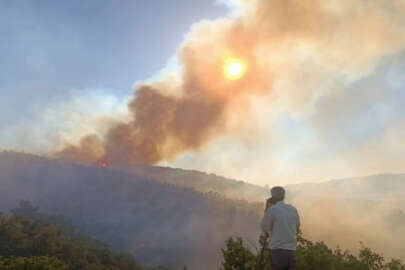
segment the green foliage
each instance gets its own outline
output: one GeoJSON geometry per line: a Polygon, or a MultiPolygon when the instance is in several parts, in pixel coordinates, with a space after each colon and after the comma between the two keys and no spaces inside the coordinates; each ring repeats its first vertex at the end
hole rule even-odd
{"type": "Polygon", "coordinates": [[[268,269],[269,259],[269,255],[267,247],[268,245],[268,238],[266,234],[262,234],[259,240],[260,246],[260,250],[257,250],[257,254],[255,254],[248,249],[244,244],[243,240],[240,238],[235,239],[229,238],[226,243],[226,248],[222,250],[223,255],[224,259],[222,263],[223,270],[253,270],[268,269]]]}
{"type": "Polygon", "coordinates": [[[229,238],[226,243],[226,249],[222,249],[224,260],[222,264],[224,270],[234,270],[238,269],[242,270],[249,269],[254,269],[254,266],[256,258],[254,254],[245,246],[241,238],[233,239],[234,238],[229,238]]]}
{"type": "MultiPolygon", "coordinates": [[[[34,208],[29,202],[24,201],[20,203],[20,207],[12,211],[15,216],[8,216],[0,214],[0,246],[1,266],[0,270],[5,269],[63,269],[86,270],[132,270],[141,269],[131,256],[123,254],[118,254],[111,251],[103,245],[89,238],[73,232],[72,230],[68,231],[49,222],[44,215],[39,214],[38,209],[34,208]]],[[[55,220],[51,216],[50,221],[55,220]]]]}
{"type": "Polygon", "coordinates": [[[37,218],[40,216],[39,209],[38,207],[34,207],[30,201],[25,200],[21,200],[19,203],[18,207],[12,210],[11,211],[12,215],[14,216],[32,218],[37,218]]]}
{"type": "Polygon", "coordinates": [[[0,270],[68,270],[69,268],[68,266],[59,260],[53,257],[41,256],[36,256],[34,257],[10,257],[8,258],[0,257],[0,270]]]}
{"type": "MultiPolygon", "coordinates": [[[[369,248],[362,246],[358,256],[353,255],[348,251],[342,251],[339,247],[333,250],[322,242],[313,242],[306,239],[299,235],[298,239],[299,243],[297,249],[297,257],[298,269],[303,270],[405,270],[405,265],[399,260],[394,259],[388,262],[380,255],[376,253],[369,248]]],[[[222,267],[223,270],[265,270],[269,269],[268,239],[262,235],[260,239],[260,249],[255,253],[251,252],[248,247],[244,245],[242,238],[235,239],[231,238],[227,240],[225,249],[222,249],[223,256],[222,267]]]]}

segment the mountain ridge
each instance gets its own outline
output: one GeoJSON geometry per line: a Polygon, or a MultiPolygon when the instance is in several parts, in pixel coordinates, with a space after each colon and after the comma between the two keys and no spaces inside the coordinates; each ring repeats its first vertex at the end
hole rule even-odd
{"type": "MultiPolygon", "coordinates": [[[[227,177],[211,173],[206,173],[201,171],[170,167],[157,166],[136,164],[130,167],[118,165],[111,165],[107,168],[102,168],[110,171],[123,172],[132,175],[144,177],[148,179],[183,187],[189,187],[204,193],[209,192],[218,192],[232,199],[239,199],[256,202],[261,201],[270,195],[268,188],[241,180],[227,178],[227,177]],[[253,199],[256,195],[257,199],[253,199]]],[[[307,182],[295,184],[288,184],[284,186],[289,191],[294,192],[301,191],[305,188],[323,187],[330,188],[340,188],[346,184],[363,184],[367,182],[373,182],[373,184],[378,184],[384,180],[386,185],[388,177],[390,182],[396,181],[391,186],[390,192],[396,192],[405,193],[405,190],[396,187],[399,184],[405,184],[405,173],[381,173],[372,175],[342,178],[333,178],[329,180],[321,182],[307,182]]],[[[9,153],[9,154],[22,155],[39,159],[99,169],[96,164],[92,165],[85,165],[76,163],[71,161],[49,158],[39,155],[9,151],[0,151],[0,156],[9,153]]]]}

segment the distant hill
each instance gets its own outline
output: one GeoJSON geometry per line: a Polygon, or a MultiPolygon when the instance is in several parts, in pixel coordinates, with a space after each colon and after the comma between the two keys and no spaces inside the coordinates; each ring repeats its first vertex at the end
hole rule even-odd
{"type": "Polygon", "coordinates": [[[331,246],[339,245],[354,250],[358,250],[360,241],[388,257],[392,256],[405,259],[405,247],[403,243],[405,238],[405,174],[382,174],[355,178],[333,180],[321,183],[312,183],[292,185],[287,186],[290,202],[297,206],[302,216],[306,237],[315,240],[325,241],[331,246]]]}
{"type": "Polygon", "coordinates": [[[405,200],[405,174],[381,174],[379,175],[374,175],[363,177],[343,179],[337,179],[320,183],[311,183],[291,185],[287,186],[288,190],[295,196],[320,197],[324,196],[326,194],[331,194],[347,199],[389,200],[405,200]]]}

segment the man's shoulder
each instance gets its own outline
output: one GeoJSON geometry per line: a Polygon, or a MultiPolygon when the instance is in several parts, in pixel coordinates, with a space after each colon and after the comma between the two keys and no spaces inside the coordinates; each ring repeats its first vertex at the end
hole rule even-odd
{"type": "Polygon", "coordinates": [[[293,211],[294,211],[298,212],[296,207],[291,204],[285,203],[284,202],[284,206],[289,209],[293,211]]]}
{"type": "Polygon", "coordinates": [[[291,204],[283,202],[278,202],[280,203],[277,203],[271,206],[270,209],[274,210],[279,209],[287,209],[297,211],[296,207],[291,204]]]}

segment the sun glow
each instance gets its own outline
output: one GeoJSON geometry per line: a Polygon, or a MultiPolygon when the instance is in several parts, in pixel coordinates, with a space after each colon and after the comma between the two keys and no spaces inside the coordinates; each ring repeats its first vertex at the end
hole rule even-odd
{"type": "Polygon", "coordinates": [[[235,80],[240,78],[244,75],[246,68],[246,67],[243,61],[236,59],[230,59],[224,62],[224,73],[227,78],[231,80],[235,80]]]}

